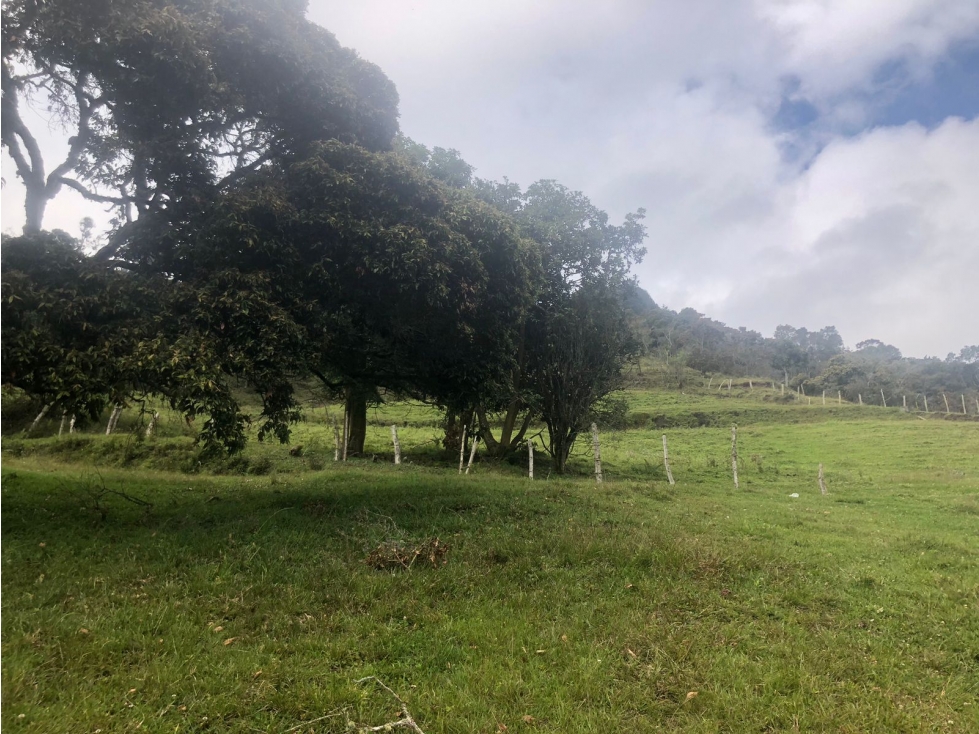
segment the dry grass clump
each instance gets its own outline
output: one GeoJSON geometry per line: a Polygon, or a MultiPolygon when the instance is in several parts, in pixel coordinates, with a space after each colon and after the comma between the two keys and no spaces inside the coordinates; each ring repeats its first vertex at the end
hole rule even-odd
{"type": "Polygon", "coordinates": [[[410,569],[415,563],[423,563],[435,568],[447,564],[448,544],[436,537],[431,537],[415,545],[399,541],[386,541],[370,552],[365,560],[366,565],[378,570],[385,570],[410,569]]]}

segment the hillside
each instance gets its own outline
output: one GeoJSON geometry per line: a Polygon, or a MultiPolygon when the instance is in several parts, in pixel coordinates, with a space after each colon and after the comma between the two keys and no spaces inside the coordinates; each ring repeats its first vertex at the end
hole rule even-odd
{"type": "MultiPolygon", "coordinates": [[[[555,478],[540,453],[533,483],[521,463],[478,462],[464,477],[436,445],[439,414],[429,407],[398,402],[372,410],[368,458],[332,463],[332,409],[317,407],[292,441],[304,451],[252,442],[244,461],[198,465],[183,421],[164,422],[160,437],[147,442],[94,431],[58,440],[53,420],[30,439],[3,440],[3,724],[23,730],[345,732],[348,720],[374,726],[396,720],[397,702],[380,688],[355,682],[374,674],[402,697],[425,733],[459,731],[969,731],[979,727],[976,655],[979,650],[979,427],[974,420],[784,398],[771,388],[667,391],[633,384],[622,429],[602,429],[603,484],[595,484],[587,442],[579,441],[571,477],[555,478]],[[738,421],[740,490],[732,484],[729,417],[738,421]],[[391,465],[390,423],[398,423],[406,464],[391,465]],[[665,482],[661,434],[667,433],[675,487],[665,482]],[[829,493],[821,496],[815,476],[822,462],[829,493]]],[[[647,368],[640,382],[660,379],[647,368]]]]}

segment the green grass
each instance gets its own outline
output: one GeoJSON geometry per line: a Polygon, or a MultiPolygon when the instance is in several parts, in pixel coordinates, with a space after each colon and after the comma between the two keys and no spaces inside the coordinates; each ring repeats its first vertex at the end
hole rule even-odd
{"type": "Polygon", "coordinates": [[[249,465],[268,455],[272,465],[267,476],[184,474],[151,468],[193,469],[194,448],[176,425],[157,442],[85,434],[75,438],[5,439],[3,472],[2,725],[13,731],[281,732],[328,714],[338,714],[295,731],[344,732],[347,719],[376,725],[396,718],[393,698],[354,681],[375,674],[401,694],[425,732],[509,732],[716,731],[966,732],[979,730],[979,433],[976,422],[920,420],[890,411],[777,404],[759,395],[720,397],[631,391],[632,412],[757,411],[739,420],[740,491],[730,483],[730,425],[603,432],[606,483],[595,485],[584,445],[572,464],[579,476],[549,479],[542,459],[532,484],[520,465],[479,463],[473,476],[460,477],[431,443],[405,451],[411,464],[391,467],[388,422],[399,422],[404,447],[436,437],[438,414],[425,406],[387,405],[378,410],[367,441],[371,459],[333,465],[330,423],[321,407],[296,435],[310,453],[293,458],[284,447],[250,446],[249,465]],[[363,561],[382,542],[419,543],[436,535],[451,546],[445,566],[377,571],[363,561]],[[661,466],[661,433],[667,432],[676,487],[666,485],[661,466]],[[821,497],[815,482],[817,463],[824,462],[830,495],[821,497]],[[102,491],[103,486],[153,503],[150,509],[102,491]]]}

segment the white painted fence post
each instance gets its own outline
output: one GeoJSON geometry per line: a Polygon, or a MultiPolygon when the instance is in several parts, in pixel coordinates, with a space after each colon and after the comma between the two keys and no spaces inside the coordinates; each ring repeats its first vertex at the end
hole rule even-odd
{"type": "Polygon", "coordinates": [[[946,409],[946,414],[950,414],[950,410],[946,394],[944,392],[942,395],[945,403],[946,409]]]}
{"type": "Polygon", "coordinates": [[[466,467],[465,474],[468,475],[473,464],[474,458],[476,454],[480,438],[478,434],[477,434],[473,442],[468,463],[466,467]]]}
{"type": "Polygon", "coordinates": [[[880,391],[881,393],[883,407],[887,408],[886,399],[882,387],[880,391]]]}
{"type": "Polygon", "coordinates": [[[928,403],[926,394],[923,394],[924,406],[926,414],[929,413],[928,403]]]}
{"type": "Polygon", "coordinates": [[[593,447],[595,463],[595,475],[597,483],[602,483],[603,479],[602,473],[600,447],[598,428],[596,423],[592,423],[591,428],[593,443],[593,447]]]}
{"type": "Polygon", "coordinates": [[[393,446],[394,448],[394,465],[400,465],[401,461],[401,451],[397,431],[397,426],[392,423],[391,429],[393,446]]]}
{"type": "Polygon", "coordinates": [[[155,411],[149,422],[147,428],[145,432],[145,439],[148,439],[152,437],[156,424],[159,418],[160,413],[155,411]]]}
{"type": "Polygon", "coordinates": [[[825,484],[824,477],[823,464],[819,462],[818,473],[818,482],[822,496],[827,494],[827,489],[825,484]]]}
{"type": "Polygon", "coordinates": [[[351,417],[345,405],[344,414],[344,418],[342,450],[342,461],[347,462],[349,440],[349,436],[351,428],[351,417]]]}
{"type": "Polygon", "coordinates": [[[339,463],[341,451],[341,440],[340,429],[334,417],[333,423],[335,443],[335,450],[334,461],[339,463]]]}
{"type": "Polygon", "coordinates": [[[671,470],[669,460],[667,442],[667,438],[665,434],[663,434],[663,456],[665,469],[670,486],[676,485],[671,470]]]}
{"type": "Polygon", "coordinates": [[[467,425],[463,425],[462,437],[460,447],[459,470],[460,476],[463,472],[465,456],[466,436],[467,425]]]}
{"type": "Polygon", "coordinates": [[[72,414],[69,424],[69,435],[73,434],[75,431],[76,415],[72,414]]]}
{"type": "Polygon", "coordinates": [[[528,467],[529,477],[532,481],[534,478],[534,444],[532,439],[528,439],[527,443],[528,447],[528,467]]]}
{"type": "Polygon", "coordinates": [[[41,410],[25,433],[28,435],[35,429],[40,422],[45,416],[51,407],[51,404],[46,404],[48,405],[43,406],[41,410]]]}
{"type": "Polygon", "coordinates": [[[59,427],[58,435],[59,439],[62,436],[65,425],[67,419],[67,415],[66,411],[63,411],[59,427]]]}
{"type": "Polygon", "coordinates": [[[105,435],[110,435],[114,429],[118,416],[121,411],[121,405],[116,404],[113,409],[106,427],[105,435]]]}
{"type": "Polygon", "coordinates": [[[737,460],[738,459],[737,452],[737,426],[735,423],[732,427],[732,446],[731,450],[733,479],[735,488],[739,488],[737,460]]]}

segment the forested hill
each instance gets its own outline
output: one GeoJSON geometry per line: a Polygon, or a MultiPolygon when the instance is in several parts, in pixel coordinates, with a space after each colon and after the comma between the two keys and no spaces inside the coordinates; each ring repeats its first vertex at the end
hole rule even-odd
{"type": "Polygon", "coordinates": [[[747,376],[770,378],[795,389],[840,391],[844,397],[856,401],[859,394],[866,400],[881,401],[880,393],[920,395],[941,401],[941,393],[965,395],[971,404],[979,393],[979,345],[964,346],[958,354],[950,353],[943,359],[936,357],[916,358],[904,357],[898,348],[875,339],[862,341],[852,350],[847,349],[835,325],[814,330],[782,324],[770,338],[744,327],[733,328],[687,307],[678,312],[658,305],[647,291],[637,286],[627,295],[627,306],[640,355],[654,358],[677,368],[688,367],[707,375],[747,376]]]}

